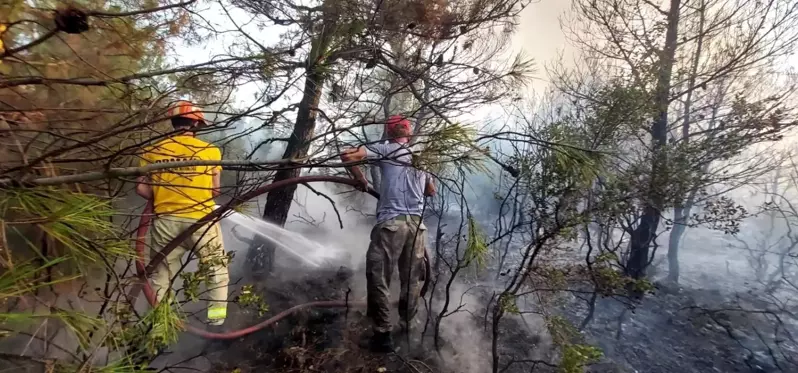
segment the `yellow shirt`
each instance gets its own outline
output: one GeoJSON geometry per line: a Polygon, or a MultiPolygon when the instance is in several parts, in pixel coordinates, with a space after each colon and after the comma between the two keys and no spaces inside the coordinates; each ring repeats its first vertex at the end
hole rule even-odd
{"type": "MultiPolygon", "coordinates": [[[[213,211],[214,202],[212,193],[213,181],[213,174],[221,171],[221,166],[188,166],[175,169],[158,170],[150,174],[150,181],[153,189],[154,207],[154,213],[195,219],[199,219],[213,211]]],[[[191,136],[180,135],[169,138],[147,148],[140,165],[143,166],[154,163],[199,160],[221,160],[221,153],[218,148],[206,142],[191,136]]]]}

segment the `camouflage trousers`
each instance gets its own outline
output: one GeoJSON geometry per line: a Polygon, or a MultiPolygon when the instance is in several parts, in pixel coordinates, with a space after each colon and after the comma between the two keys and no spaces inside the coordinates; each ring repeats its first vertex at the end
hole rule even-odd
{"type": "Polygon", "coordinates": [[[392,328],[390,316],[391,312],[391,303],[390,284],[394,268],[398,266],[401,289],[399,303],[399,312],[400,320],[409,321],[413,319],[418,308],[418,300],[423,283],[425,268],[423,261],[427,237],[427,229],[418,216],[402,215],[390,220],[377,224],[371,232],[371,240],[367,253],[367,316],[372,320],[375,331],[380,332],[389,332],[392,328]]]}
{"type": "MultiPolygon", "coordinates": [[[[201,264],[207,268],[209,301],[207,313],[208,321],[222,322],[226,318],[229,277],[221,233],[218,224],[201,227],[166,256],[165,260],[161,261],[152,274],[152,284],[158,300],[163,299],[166,292],[171,286],[171,282],[183,267],[182,257],[188,252],[192,252],[193,256],[198,256],[201,264]]],[[[169,216],[161,216],[154,220],[151,230],[152,246],[151,258],[160,250],[186,229],[196,222],[196,220],[181,217],[169,216]]]]}

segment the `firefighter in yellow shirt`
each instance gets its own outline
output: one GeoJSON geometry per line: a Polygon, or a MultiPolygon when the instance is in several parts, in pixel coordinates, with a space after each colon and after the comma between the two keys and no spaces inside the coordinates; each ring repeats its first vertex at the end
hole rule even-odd
{"type": "MultiPolygon", "coordinates": [[[[180,233],[213,210],[215,203],[213,198],[219,195],[221,166],[191,166],[161,170],[139,178],[136,190],[137,194],[152,201],[155,215],[151,231],[151,240],[154,253],[161,249],[180,233]]],[[[207,268],[209,274],[208,289],[210,299],[207,312],[208,325],[219,326],[225,322],[227,307],[227,295],[229,279],[222,239],[218,223],[201,228],[168,255],[155,270],[152,275],[153,286],[159,300],[163,299],[171,287],[171,282],[183,267],[182,258],[187,251],[199,256],[201,268],[207,268]]],[[[194,131],[204,123],[204,114],[190,102],[182,101],[168,111],[173,127],[181,133],[163,140],[147,148],[141,162],[142,166],[153,163],[198,160],[221,161],[221,153],[218,148],[195,137],[194,131]]]]}

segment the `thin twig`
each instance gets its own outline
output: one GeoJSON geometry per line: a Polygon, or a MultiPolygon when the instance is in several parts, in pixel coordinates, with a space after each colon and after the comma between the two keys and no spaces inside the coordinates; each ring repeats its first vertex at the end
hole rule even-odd
{"type": "Polygon", "coordinates": [[[318,191],[308,184],[303,184],[304,186],[313,192],[317,195],[322,197],[326,199],[330,202],[339,222],[339,225],[342,230],[344,227],[340,213],[335,203],[332,199],[332,198],[323,193],[322,193],[318,191]]]}

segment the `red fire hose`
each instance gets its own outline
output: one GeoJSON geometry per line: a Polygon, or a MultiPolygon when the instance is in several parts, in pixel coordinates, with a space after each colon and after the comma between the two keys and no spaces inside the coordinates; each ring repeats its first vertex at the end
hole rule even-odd
{"type": "MultiPolygon", "coordinates": [[[[136,265],[139,284],[135,285],[131,292],[131,298],[136,300],[139,290],[143,290],[149,304],[154,307],[157,302],[155,294],[147,278],[157,265],[173,250],[204,224],[220,217],[226,212],[231,210],[242,203],[263,194],[288,186],[316,182],[330,182],[355,186],[359,184],[354,180],[340,177],[326,176],[302,176],[276,182],[257,188],[234,199],[200,219],[172,240],[145,266],[144,261],[146,246],[146,237],[152,216],[152,206],[149,202],[142,213],[137,231],[136,249],[137,255],[136,265]]],[[[186,324],[185,329],[192,334],[209,339],[218,339],[225,340],[238,338],[268,327],[280,320],[300,310],[313,307],[323,308],[349,307],[354,308],[365,307],[366,303],[362,301],[352,302],[337,300],[304,303],[291,307],[270,318],[259,323],[243,329],[222,333],[209,332],[186,324]]],[[[421,290],[421,298],[425,295],[429,287],[430,275],[429,256],[425,249],[425,255],[424,259],[426,272],[424,283],[421,290]]],[[[379,194],[370,189],[368,193],[379,199],[379,194]]]]}

